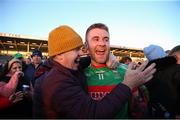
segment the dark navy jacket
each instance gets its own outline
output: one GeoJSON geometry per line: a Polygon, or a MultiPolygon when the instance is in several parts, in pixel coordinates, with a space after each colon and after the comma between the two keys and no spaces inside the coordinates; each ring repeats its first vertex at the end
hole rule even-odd
{"type": "Polygon", "coordinates": [[[35,81],[34,76],[35,78],[35,72],[39,70],[40,66],[44,65],[42,64],[44,63],[39,64],[37,68],[35,68],[34,64],[30,63],[32,64],[27,65],[26,69],[25,69],[24,73],[25,77],[24,75],[25,79],[26,79],[31,82],[33,87],[34,87],[35,81]]]}

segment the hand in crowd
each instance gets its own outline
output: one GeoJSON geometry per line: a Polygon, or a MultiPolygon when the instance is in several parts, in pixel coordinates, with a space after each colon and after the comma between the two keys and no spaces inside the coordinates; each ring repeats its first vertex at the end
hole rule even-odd
{"type": "Polygon", "coordinates": [[[9,97],[9,100],[13,102],[11,103],[17,103],[19,101],[23,100],[23,93],[24,92],[21,91],[17,92],[13,94],[9,97]]]}
{"type": "Polygon", "coordinates": [[[145,68],[148,63],[148,61],[144,61],[146,62],[143,62],[140,66],[136,68],[136,63],[133,62],[128,65],[128,69],[127,69],[123,83],[124,84],[128,86],[132,89],[132,88],[136,87],[145,83],[153,78],[153,75],[156,71],[155,67],[155,63],[151,64],[150,66],[145,69],[145,68]]]}
{"type": "Polygon", "coordinates": [[[22,71],[16,71],[13,75],[12,77],[18,78],[25,75],[24,74],[22,71]]]}

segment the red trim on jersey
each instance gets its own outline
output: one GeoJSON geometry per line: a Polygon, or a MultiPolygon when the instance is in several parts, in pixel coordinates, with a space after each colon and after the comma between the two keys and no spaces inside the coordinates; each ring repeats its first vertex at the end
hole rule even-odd
{"type": "Polygon", "coordinates": [[[92,67],[97,68],[101,68],[106,67],[106,64],[102,64],[97,66],[92,64],[91,63],[92,67]]]}
{"type": "Polygon", "coordinates": [[[117,85],[110,85],[106,86],[88,86],[88,92],[111,92],[111,90],[117,85]]]}

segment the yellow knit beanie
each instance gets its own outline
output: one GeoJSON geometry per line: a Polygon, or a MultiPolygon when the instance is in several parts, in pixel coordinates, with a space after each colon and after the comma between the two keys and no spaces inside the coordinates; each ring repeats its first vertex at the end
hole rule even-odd
{"type": "Polygon", "coordinates": [[[71,28],[68,26],[64,25],[59,27],[58,27],[53,30],[49,33],[48,44],[48,53],[50,57],[69,51],[82,46],[83,45],[82,38],[71,28]]]}

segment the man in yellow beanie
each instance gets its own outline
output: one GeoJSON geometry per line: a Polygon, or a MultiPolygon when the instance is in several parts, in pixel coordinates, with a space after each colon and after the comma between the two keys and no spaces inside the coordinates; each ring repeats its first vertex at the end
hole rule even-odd
{"type": "MultiPolygon", "coordinates": [[[[69,26],[64,25],[59,27],[58,27],[51,31],[49,35],[48,42],[48,50],[50,58],[49,61],[51,68],[48,72],[46,72],[44,77],[36,82],[35,86],[34,95],[34,117],[37,118],[114,118],[117,112],[122,109],[123,105],[128,101],[131,96],[131,88],[138,86],[146,82],[143,76],[136,73],[138,71],[132,70],[132,66],[130,66],[126,73],[124,82],[119,84],[113,89],[111,93],[103,98],[103,100],[97,102],[91,98],[88,94],[86,81],[82,70],[79,66],[80,48],[83,44],[81,37],[69,26]]],[[[143,72],[144,76],[152,70],[154,66],[150,66],[143,72]]],[[[144,69],[146,65],[145,63],[140,69],[144,69]]],[[[149,77],[153,74],[148,74],[149,77]]]]}

